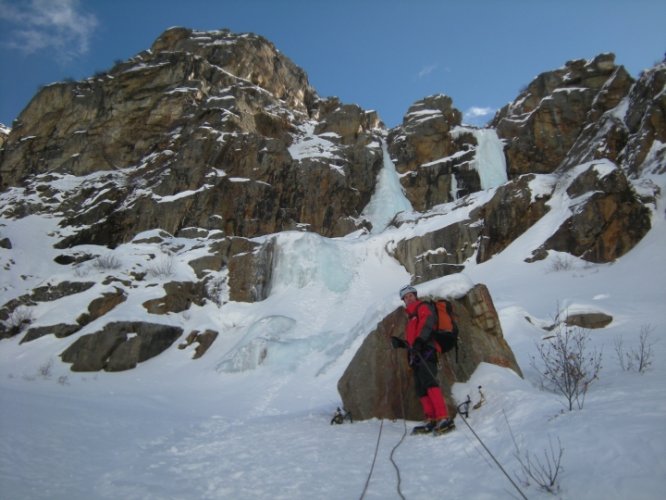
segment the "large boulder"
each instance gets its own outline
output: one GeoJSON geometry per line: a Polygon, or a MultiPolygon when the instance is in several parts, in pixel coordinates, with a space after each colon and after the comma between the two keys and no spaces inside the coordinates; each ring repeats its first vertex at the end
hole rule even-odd
{"type": "Polygon", "coordinates": [[[169,347],[182,335],[183,331],[180,327],[142,322],[114,322],[106,325],[101,331],[81,336],[60,355],[63,362],[72,364],[71,371],[120,371],[134,368],[137,364],[158,355],[169,347]]]}
{"type": "MultiPolygon", "coordinates": [[[[384,318],[366,338],[337,384],[344,407],[357,419],[381,418],[418,420],[423,418],[422,411],[414,390],[412,376],[406,361],[406,351],[391,349],[390,336],[403,337],[407,318],[401,307],[384,318]]],[[[496,311],[486,285],[478,284],[461,297],[452,300],[455,317],[460,330],[458,360],[454,350],[441,357],[442,368],[439,372],[439,380],[451,415],[455,414],[457,403],[452,397],[451,388],[454,383],[467,381],[482,361],[511,369],[523,376],[514,355],[504,338],[496,311]]]]}

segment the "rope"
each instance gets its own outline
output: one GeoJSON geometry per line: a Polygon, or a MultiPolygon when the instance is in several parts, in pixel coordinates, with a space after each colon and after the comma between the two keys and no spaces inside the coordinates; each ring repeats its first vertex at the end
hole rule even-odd
{"type": "Polygon", "coordinates": [[[372,462],[370,470],[366,480],[364,488],[360,497],[360,500],[363,499],[367,491],[369,484],[374,468],[378,452],[380,442],[381,438],[384,420],[382,418],[381,422],[376,445],[372,462]]]}
{"type": "Polygon", "coordinates": [[[510,476],[505,470],[500,463],[492,453],[467,421],[467,420],[462,414],[461,416],[463,421],[485,450],[502,472],[516,489],[520,495],[524,500],[527,500],[527,498],[517,484],[512,480],[510,476]]]}
{"type": "Polygon", "coordinates": [[[403,433],[399,441],[392,449],[390,455],[390,460],[394,468],[395,468],[398,481],[397,484],[397,490],[398,494],[402,500],[406,500],[401,490],[401,476],[399,468],[394,459],[394,455],[397,449],[403,442],[407,434],[407,428],[405,416],[405,408],[403,391],[402,387],[403,383],[403,368],[401,363],[395,361],[397,354],[395,350],[393,351],[394,364],[398,364],[399,386],[401,406],[403,425],[403,433]]]}
{"type": "MultiPolygon", "coordinates": [[[[406,437],[407,431],[405,416],[404,399],[402,389],[402,369],[399,364],[400,392],[403,421],[403,434],[400,440],[392,449],[390,455],[390,460],[394,467],[398,478],[397,491],[402,500],[406,500],[401,490],[401,476],[399,468],[394,459],[394,454],[406,437]]],[[[459,413],[463,421],[477,440],[492,459],[501,471],[515,488],[524,500],[528,500],[526,496],[515,482],[511,478],[501,464],[477,434],[467,420],[463,413],[459,413]]],[[[372,462],[362,493],[359,500],[363,500],[367,491],[375,466],[381,439],[383,428],[384,420],[382,418],[380,426],[372,462]]],[[[432,372],[419,352],[417,354],[423,364],[433,378],[437,378],[432,372]]]]}
{"type": "MultiPolygon", "coordinates": [[[[516,489],[520,495],[524,500],[528,500],[527,498],[517,484],[512,480],[510,476],[485,444],[474,430],[465,417],[461,412],[460,415],[462,419],[469,429],[485,450],[502,472],[516,489]]],[[[417,355],[430,375],[437,379],[437,378],[432,372],[426,363],[420,352],[415,351],[417,355]]]]}

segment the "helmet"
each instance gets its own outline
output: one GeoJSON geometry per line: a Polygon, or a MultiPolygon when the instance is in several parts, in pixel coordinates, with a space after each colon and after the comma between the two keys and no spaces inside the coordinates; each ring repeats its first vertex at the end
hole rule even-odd
{"type": "Polygon", "coordinates": [[[417,291],[414,287],[410,285],[406,285],[400,289],[399,294],[401,301],[408,293],[412,293],[416,295],[417,295],[417,291]]]}

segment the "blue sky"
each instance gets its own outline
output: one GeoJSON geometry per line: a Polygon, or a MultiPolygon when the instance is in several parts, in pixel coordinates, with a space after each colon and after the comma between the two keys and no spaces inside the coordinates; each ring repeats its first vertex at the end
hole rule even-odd
{"type": "Polygon", "coordinates": [[[311,83],[321,97],[336,95],[344,102],[375,110],[389,127],[399,124],[411,103],[433,93],[448,94],[469,123],[484,124],[495,111],[511,100],[539,73],[558,68],[570,59],[589,59],[602,52],[615,52],[616,63],[624,65],[633,76],[663,59],[666,48],[666,1],[657,0],[235,0],[0,0],[0,122],[9,126],[42,85],[69,78],[83,79],[147,48],[169,26],[183,26],[203,30],[227,28],[235,32],[254,32],[270,39],[278,49],[306,71],[311,83]],[[486,112],[474,118],[474,109],[486,112]]]}

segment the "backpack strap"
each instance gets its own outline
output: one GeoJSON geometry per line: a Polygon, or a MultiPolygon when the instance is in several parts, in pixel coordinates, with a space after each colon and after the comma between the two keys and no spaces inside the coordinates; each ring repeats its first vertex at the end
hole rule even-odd
{"type": "Polygon", "coordinates": [[[437,331],[438,324],[437,319],[437,313],[435,308],[431,301],[421,301],[417,308],[416,307],[415,315],[417,315],[417,311],[424,305],[428,307],[430,314],[431,319],[432,317],[432,325],[429,337],[426,340],[426,342],[431,342],[433,339],[433,335],[435,331],[437,331]]]}

